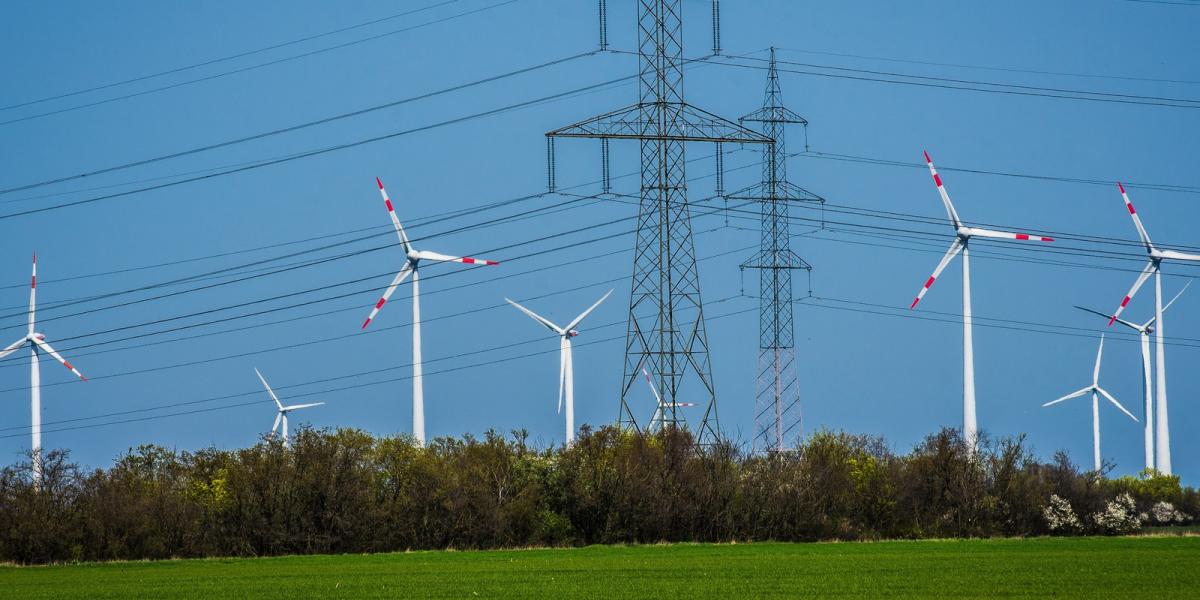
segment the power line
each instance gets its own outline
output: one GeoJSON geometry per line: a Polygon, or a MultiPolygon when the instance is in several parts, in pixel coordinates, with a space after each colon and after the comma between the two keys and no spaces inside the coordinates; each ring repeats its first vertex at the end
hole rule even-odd
{"type": "Polygon", "coordinates": [[[1105,74],[1091,74],[1071,72],[1024,69],[1008,67],[1002,67],[930,61],[847,53],[842,53],[795,48],[779,47],[778,50],[807,54],[871,60],[888,62],[982,70],[1043,75],[1065,76],[1082,78],[1105,79],[1150,82],[1188,84],[1200,84],[1200,81],[1162,78],[1140,77],[1105,74]]]}
{"type": "MultiPolygon", "coordinates": [[[[156,332],[152,334],[146,334],[115,340],[111,340],[67,348],[63,351],[71,351],[75,349],[80,349],[106,345],[131,339],[140,339],[148,335],[156,335],[162,333],[168,333],[173,331],[222,322],[238,318],[243,318],[249,316],[256,316],[265,312],[273,312],[284,309],[293,308],[310,304],[332,300],[340,299],[358,293],[356,292],[352,294],[343,294],[329,298],[325,298],[317,300],[272,310],[255,313],[248,315],[243,315],[229,319],[224,319],[216,321],[211,321],[206,323],[196,324],[180,328],[176,328],[162,332],[156,332]]],[[[211,332],[194,336],[189,336],[163,342],[140,343],[135,346],[130,346],[109,350],[114,351],[143,347],[147,345],[153,345],[175,341],[180,341],[202,337],[215,334],[211,332]]],[[[329,311],[292,319],[285,319],[272,322],[264,325],[276,324],[298,320],[305,318],[310,318],[313,316],[321,316],[337,312],[341,312],[345,309],[339,309],[341,310],[329,311]]],[[[592,243],[599,240],[589,240],[587,241],[544,251],[540,251],[532,254],[536,255],[545,254],[565,248],[570,247],[575,247],[584,244],[592,243]]],[[[540,267],[535,269],[508,275],[493,278],[487,281],[492,282],[501,279],[505,279],[510,277],[537,271],[544,271],[547,267],[540,267]]],[[[720,212],[721,209],[714,209],[699,215],[701,217],[713,214],[720,212]]],[[[466,271],[453,271],[439,275],[436,274],[431,277],[439,277],[449,275],[455,273],[462,273],[466,271]]],[[[246,326],[235,329],[227,330],[223,332],[216,332],[216,334],[222,333],[226,333],[245,330],[246,326]]],[[[20,360],[20,357],[0,360],[0,363],[8,362],[13,363],[20,360]]],[[[592,257],[573,261],[571,262],[577,264],[583,260],[589,260],[600,257],[600,255],[596,255],[592,257]]],[[[692,178],[691,182],[709,177],[712,175],[705,175],[692,178]]],[[[733,170],[739,170],[756,165],[749,164],[734,168],[733,170]]],[[[580,199],[593,199],[606,194],[600,194],[591,196],[583,197],[580,199]]],[[[463,284],[450,289],[458,289],[472,285],[477,285],[475,284],[463,284]]],[[[702,202],[717,198],[715,196],[699,200],[702,202]]],[[[713,256],[721,256],[727,254],[732,251],[726,251],[713,256]]],[[[614,236],[604,236],[602,239],[613,237],[618,237],[623,234],[617,234],[614,236]]],[[[569,210],[573,207],[565,207],[557,210],[569,210]]],[[[464,212],[479,212],[469,209],[464,209],[464,212]]],[[[428,293],[437,293],[440,291],[449,291],[447,290],[436,290],[428,293]]],[[[335,284],[327,287],[336,287],[344,284],[335,284]]],[[[107,351],[102,351],[98,352],[92,352],[84,355],[94,354],[107,351]]],[[[633,173],[619,176],[622,177],[632,176],[633,173]]],[[[593,227],[582,229],[576,231],[590,230],[593,227]]],[[[510,217],[504,217],[500,220],[508,220],[510,217]]],[[[215,310],[222,310],[230,307],[223,307],[215,310]]],[[[610,252],[605,254],[606,257],[613,253],[610,252]]],[[[751,203],[747,202],[740,206],[744,206],[751,203]]],[[[255,325],[251,327],[264,326],[262,325],[255,325]]],[[[431,276],[426,276],[427,281],[431,276]]],[[[580,206],[575,203],[574,207],[580,206]]],[[[515,245],[525,244],[524,242],[515,245]]],[[[691,159],[695,161],[701,159],[691,159]]],[[[73,338],[63,338],[66,339],[75,339],[73,338]]],[[[552,238],[557,236],[548,236],[552,238]]],[[[56,384],[47,384],[51,386],[56,384]]],[[[6,366],[14,366],[12,365],[3,365],[6,366]]],[[[378,288],[371,288],[373,290],[378,288]]],[[[99,379],[94,377],[93,379],[99,379]]]]}
{"type": "MultiPolygon", "coordinates": [[[[1008,319],[998,319],[986,317],[977,317],[981,321],[989,321],[989,320],[1007,323],[1013,323],[1024,324],[1032,326],[1047,327],[1054,327],[1077,330],[1081,330],[1081,328],[1075,328],[1042,323],[1038,323],[1008,319]]],[[[875,304],[874,307],[899,310],[900,307],[893,307],[886,305],[881,305],[875,304]]],[[[198,362],[212,362],[216,360],[222,360],[229,357],[218,357],[214,359],[208,359],[198,362]]],[[[712,215],[720,212],[720,209],[715,209],[706,214],[712,215]]],[[[150,369],[153,370],[160,370],[164,368],[174,368],[174,366],[168,366],[150,369]]],[[[274,351],[270,349],[269,349],[247,354],[255,354],[267,351],[274,351]]],[[[926,317],[919,317],[923,320],[940,320],[926,317]]],[[[726,252],[722,254],[739,251],[744,249],[736,249],[734,250],[726,252]]],[[[592,287],[597,284],[589,284],[580,287],[592,287]]],[[[953,313],[937,313],[952,316],[954,316],[953,313]]],[[[946,322],[958,323],[956,321],[946,321],[943,319],[939,319],[946,322]]],[[[838,300],[825,298],[821,300],[838,300]]],[[[1178,344],[1181,345],[1191,345],[1189,344],[1178,344]]],[[[153,409],[143,409],[146,410],[155,410],[153,409]]],[[[602,284],[606,282],[600,282],[599,284],[602,284]]],[[[442,319],[447,317],[438,317],[442,319]]],[[[987,326],[989,325],[981,324],[983,326],[987,326]]],[[[854,302],[852,301],[843,301],[846,302],[854,302]]],[[[1177,340],[1181,338],[1173,338],[1177,340]]],[[[713,257],[705,257],[709,258],[713,257]]],[[[863,303],[867,304],[871,303],[863,303]]],[[[927,312],[931,311],[923,311],[927,312]]],[[[316,342],[308,342],[312,343],[316,342]]]]}
{"type": "MultiPolygon", "coordinates": [[[[872,76],[876,72],[838,67],[813,65],[813,67],[862,73],[858,75],[780,68],[779,72],[842,79],[923,87],[1035,97],[1039,97],[1135,105],[1190,109],[1200,109],[1200,99],[1157,99],[1156,97],[1085,91],[1072,92],[1034,86],[981,82],[973,82],[944,78],[899,74],[893,76],[920,79],[925,81],[916,81],[882,78],[885,76],[872,76]],[[997,86],[995,88],[975,87],[979,85],[997,86]]],[[[727,61],[710,64],[759,70],[766,70],[766,66],[745,64],[727,61]]],[[[748,56],[748,60],[763,60],[748,56]]]]}
{"type": "MultiPolygon", "coordinates": [[[[106,345],[123,341],[140,340],[146,337],[209,325],[222,323],[258,315],[312,305],[375,291],[380,289],[376,286],[364,289],[257,312],[230,317],[122,338],[67,347],[61,351],[66,352],[106,345]]],[[[222,307],[145,323],[135,324],[93,333],[59,339],[59,341],[67,341],[89,337],[106,333],[118,332],[160,323],[271,301],[279,298],[305,294],[381,277],[391,273],[387,272],[382,274],[361,278],[346,282],[331,284],[265,299],[256,300],[236,305],[222,307]]],[[[507,259],[509,262],[591,244],[628,235],[632,230],[623,230],[614,234],[609,234],[582,241],[535,252],[507,259]]],[[[587,227],[542,237],[532,241],[540,241],[564,235],[593,230],[595,226],[587,227]]],[[[547,267],[539,267],[532,270],[492,278],[483,283],[490,283],[497,280],[534,272],[544,271],[547,267]]],[[[429,280],[467,272],[466,270],[457,270],[427,276],[422,279],[429,280]]],[[[0,364],[20,362],[21,357],[0,359],[0,364]]],[[[628,217],[614,220],[602,225],[612,224],[630,220],[637,217],[628,217]]],[[[447,290],[434,290],[426,294],[462,288],[467,285],[461,285],[447,290]]],[[[532,242],[520,242],[509,247],[519,246],[532,242]]],[[[12,388],[5,391],[28,388],[12,388]]],[[[714,210],[708,214],[715,214],[718,209],[714,210]]],[[[101,379],[104,377],[93,377],[92,379],[101,379]]]]}
{"type": "Polygon", "coordinates": [[[171,182],[84,199],[0,215],[0,220],[8,219],[128,196],[140,193],[168,188],[183,184],[257,169],[365,145],[503,113],[509,111],[523,109],[543,103],[568,97],[583,92],[634,79],[635,75],[622,77],[500,107],[434,123],[335,145],[328,146],[244,166],[187,178],[171,182]]]}
{"type": "MultiPolygon", "coordinates": [[[[1115,186],[1115,180],[1108,180],[1041,175],[1008,171],[1000,171],[959,167],[938,166],[939,171],[948,171],[1009,177],[1036,180],[1102,186],[1111,188],[1115,186]]],[[[923,163],[846,154],[830,153],[810,150],[796,155],[803,158],[811,158],[887,166],[927,169],[927,165],[923,163]]],[[[1200,186],[1190,186],[1170,184],[1129,182],[1121,180],[1126,187],[1169,192],[1200,194],[1200,186]]]]}
{"type": "MultiPolygon", "coordinates": [[[[521,109],[574,96],[594,93],[635,80],[636,74],[582,87],[549,96],[425,126],[340,145],[228,165],[224,167],[193,171],[177,174],[185,179],[42,208],[1,215],[0,219],[20,216],[141,193],[278,164],[432,129],[469,120],[521,109]]],[[[145,159],[92,172],[72,175],[1,190],[0,194],[37,187],[182,156],[310,126],[388,107],[389,105],[380,105],[282,129],[165,155],[145,159]]],[[[391,106],[508,77],[516,74],[533,71],[598,53],[598,51],[589,51],[523,69],[412,98],[394,101],[391,106]]],[[[17,202],[159,180],[170,177],[166,176],[61,193],[4,201],[0,203],[17,202]]],[[[702,67],[712,63],[701,61],[691,61],[699,64],[688,64],[685,68],[702,67]]]]}
{"type": "MultiPolygon", "coordinates": [[[[901,307],[840,298],[811,297],[792,301],[796,304],[810,307],[944,323],[956,326],[961,325],[961,314],[935,311],[935,315],[957,316],[957,319],[948,319],[907,312],[901,307]],[[838,306],[814,302],[846,303],[851,306],[838,306]],[[884,312],[891,309],[898,312],[884,312]]],[[[1013,331],[1095,339],[1100,337],[1094,333],[1088,334],[1084,328],[1009,319],[997,319],[974,316],[978,326],[1013,331]],[[1058,328],[1066,331],[1056,331],[1045,328],[1058,328]]],[[[248,402],[173,413],[53,429],[43,429],[45,433],[92,428],[162,419],[263,404],[259,401],[248,402]]],[[[57,421],[45,424],[67,423],[132,414],[261,394],[261,389],[253,391],[128,411],[57,421]]],[[[410,375],[383,380],[289,395],[295,398],[323,395],[410,380],[410,375]]],[[[410,368],[412,364],[407,364],[276,387],[279,391],[357,377],[377,372],[410,368]]],[[[521,345],[543,341],[544,337],[427,360],[426,363],[444,361],[516,347],[521,345]]],[[[472,368],[558,352],[554,349],[501,358],[484,362],[471,362],[472,368]]],[[[712,317],[707,320],[715,320],[756,311],[756,306],[712,317]]],[[[576,344],[576,347],[605,343],[623,339],[623,335],[576,344]]],[[[460,372],[461,368],[449,368],[438,371],[425,372],[425,376],[460,372]]],[[[1169,346],[1200,347],[1200,345],[1168,341],[1169,346]]],[[[709,303],[719,304],[739,297],[732,296],[709,303]]],[[[1,439],[26,435],[25,432],[0,436],[1,439]]],[[[1,430],[28,430],[23,426],[12,426],[1,430]]],[[[610,323],[592,329],[598,329],[615,325],[610,323]]]]}
{"type": "Polygon", "coordinates": [[[0,107],[0,112],[31,105],[65,98],[143,81],[249,56],[334,35],[422,12],[461,1],[462,0],[446,0],[438,3],[356,24],[247,51],[168,69],[131,78],[57,94],[0,107]]]}
{"type": "MultiPolygon", "coordinates": [[[[292,296],[301,295],[334,287],[365,281],[371,277],[365,277],[360,279],[290,293],[265,299],[256,300],[245,303],[211,309],[197,313],[173,317],[148,323],[126,326],[116,329],[121,330],[133,327],[140,327],[231,309],[292,296]]],[[[893,235],[915,235],[925,238],[932,236],[943,237],[940,233],[886,226],[865,225],[860,223],[811,219],[802,217],[792,217],[797,220],[818,223],[824,223],[883,232],[893,235]]],[[[1056,252],[1062,254],[1093,257],[1099,252],[1111,257],[1140,262],[1143,259],[1140,254],[1136,255],[1121,254],[1113,252],[1090,250],[1069,247],[1065,248],[1039,247],[1037,253],[1056,252]]],[[[274,271],[246,276],[236,280],[213,284],[187,290],[141,299],[134,302],[143,302],[214,287],[226,285],[249,279],[253,279],[274,274],[278,272],[289,271],[300,267],[290,266],[274,271]]],[[[309,262],[300,263],[300,266],[309,266],[348,257],[389,247],[395,244],[388,244],[331,257],[322,258],[309,262]]],[[[44,320],[52,320],[70,317],[97,311],[128,306],[129,302],[120,305],[116,305],[59,316],[44,320]]],[[[460,231],[495,223],[501,223],[511,219],[515,215],[510,215],[501,218],[460,228],[452,231],[460,231]]],[[[940,219],[931,219],[923,217],[908,219],[923,223],[935,222],[941,224],[940,219]]],[[[65,339],[74,339],[107,333],[117,330],[110,330],[65,339]]],[[[841,211],[861,216],[863,209],[855,209],[850,211],[841,211]]],[[[1090,265],[1082,265],[1075,263],[1063,263],[1063,266],[1087,266],[1093,268],[1098,268],[1090,265]]],[[[895,219],[895,213],[890,213],[878,218],[895,219]]],[[[522,212],[515,216],[527,215],[544,209],[522,212]]],[[[633,196],[621,194],[609,194],[613,197],[626,197],[633,198],[633,196]]],[[[8,317],[21,316],[25,313],[14,313],[8,317]]],[[[1022,249],[1018,246],[1011,246],[1015,249],[1022,249]]],[[[336,299],[341,296],[336,296],[329,299],[336,299]]],[[[581,231],[588,228],[584,228],[574,231],[581,231]]],[[[596,198],[594,196],[584,198],[596,198]]],[[[734,209],[735,213],[740,209],[734,209]]]]}
{"type": "Polygon", "coordinates": [[[0,195],[7,194],[124,170],[258,140],[363,115],[382,110],[463,90],[540,70],[579,59],[597,53],[592,51],[554,59],[533,65],[440,89],[314,120],[281,128],[170,153],[70,175],[25,184],[0,190],[0,195]]]}
{"type": "Polygon", "coordinates": [[[498,3],[416,25],[336,45],[270,61],[214,74],[194,79],[73,106],[12,119],[0,122],[0,126],[13,124],[60,114],[142,96],[258,69],[315,55],[422,28],[479,13],[517,2],[519,0],[505,0],[498,3]]]}

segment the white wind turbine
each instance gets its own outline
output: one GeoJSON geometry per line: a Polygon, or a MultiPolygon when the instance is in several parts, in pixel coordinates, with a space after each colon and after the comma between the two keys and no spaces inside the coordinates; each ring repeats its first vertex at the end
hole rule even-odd
{"type": "Polygon", "coordinates": [[[406,262],[387,288],[362,325],[362,330],[367,327],[400,284],[411,275],[412,279],[413,337],[413,435],[419,444],[425,445],[425,426],[423,392],[421,344],[419,276],[418,268],[421,261],[446,262],[456,262],[465,264],[498,265],[497,261],[485,260],[468,257],[458,257],[445,255],[433,252],[416,250],[409,241],[395,212],[394,208],[380,179],[376,178],[379,190],[406,256],[406,262]]]}
{"type": "MultiPolygon", "coordinates": [[[[1145,468],[1150,469],[1155,468],[1154,455],[1155,435],[1154,424],[1153,387],[1151,369],[1150,336],[1155,330],[1155,319],[1153,318],[1140,325],[1118,318],[1117,322],[1139,333],[1142,361],[1142,376],[1144,401],[1143,408],[1144,448],[1145,468]]],[[[1081,306],[1075,308],[1097,315],[1106,319],[1112,319],[1111,315],[1081,306]]],[[[1178,299],[1191,283],[1190,280],[1163,308],[1164,313],[1177,298],[1178,299]]]]}
{"type": "Polygon", "coordinates": [[[1144,247],[1149,257],[1148,263],[1118,307],[1110,318],[1109,325],[1113,324],[1130,301],[1152,273],[1155,277],[1155,291],[1156,385],[1155,425],[1156,429],[1155,467],[1161,474],[1172,475],[1168,418],[1166,374],[1164,340],[1164,330],[1161,277],[1161,261],[1167,259],[1200,262],[1200,255],[1168,250],[1159,250],[1152,242],[1122,184],[1118,182],[1118,187],[1144,247]]]}
{"type": "Polygon", "coordinates": [[[282,422],[282,434],[283,444],[285,448],[289,447],[289,436],[288,413],[295,410],[324,405],[324,402],[313,403],[285,406],[280,401],[259,370],[255,367],[255,372],[271,398],[277,406],[277,413],[271,433],[276,434],[282,422]]]}
{"type": "Polygon", "coordinates": [[[565,439],[567,445],[573,444],[574,437],[573,365],[571,339],[580,333],[574,328],[613,292],[611,289],[597,301],[564,327],[559,326],[510,299],[504,298],[509,303],[556,334],[560,340],[560,369],[559,378],[558,413],[562,412],[565,396],[566,412],[566,419],[565,423],[566,433],[565,439]]]}
{"type": "Polygon", "coordinates": [[[688,407],[695,407],[696,403],[673,402],[664,404],[647,370],[644,366],[642,370],[645,378],[654,396],[656,403],[656,408],[649,425],[648,431],[661,430],[664,423],[663,413],[665,408],[688,407]]]}
{"type": "Polygon", "coordinates": [[[28,330],[25,336],[0,351],[0,358],[9,355],[28,343],[31,353],[31,449],[32,471],[35,485],[40,487],[42,475],[41,450],[41,408],[40,385],[39,352],[44,351],[57,360],[82,380],[87,381],[85,377],[46,342],[44,334],[35,331],[36,287],[36,255],[34,253],[28,316],[28,330]]]}
{"type": "Polygon", "coordinates": [[[1121,411],[1137,423],[1138,419],[1124,407],[1108,392],[1099,386],[1098,381],[1100,370],[1104,341],[1104,337],[1102,334],[1094,366],[1092,384],[1055,400],[1045,403],[1042,407],[1047,407],[1067,400],[1083,396],[1090,392],[1092,403],[1094,472],[1099,473],[1101,468],[1100,431],[1098,394],[1102,395],[1121,411]]]}
{"type": "Polygon", "coordinates": [[[963,369],[964,373],[963,412],[963,438],[972,452],[977,438],[977,430],[973,351],[970,283],[969,242],[974,237],[1017,240],[1052,242],[1053,238],[1017,233],[1004,232],[965,226],[960,219],[927,152],[924,155],[930,171],[956,235],[949,249],[918,293],[910,306],[910,311],[917,305],[941,273],[957,254],[962,253],[963,317],[963,369]]]}

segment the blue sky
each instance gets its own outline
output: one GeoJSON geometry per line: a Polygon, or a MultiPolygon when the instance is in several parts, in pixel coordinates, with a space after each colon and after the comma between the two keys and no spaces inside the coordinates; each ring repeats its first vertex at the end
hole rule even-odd
{"type": "MultiPolygon", "coordinates": [[[[0,343],[22,336],[30,251],[39,252],[42,332],[93,381],[73,382],[65,370],[43,362],[45,446],[70,448],[82,463],[100,466],[128,447],[150,442],[180,448],[248,446],[271,425],[273,410],[252,372],[257,365],[286,400],[328,402],[292,420],[390,434],[411,427],[407,290],[400,290],[366,335],[358,327],[403,257],[392,241],[373,177],[383,178],[405,223],[424,249],[505,260],[499,268],[428,267],[423,272],[427,428],[431,436],[526,428],[542,443],[562,442],[561,417],[555,414],[557,344],[531,321],[501,303],[509,295],[554,319],[567,321],[611,286],[618,291],[584,323],[575,354],[577,423],[607,423],[616,418],[632,241],[628,220],[634,209],[621,198],[589,203],[568,195],[522,198],[545,191],[545,131],[635,101],[636,89],[629,83],[322,155],[119,198],[0,220],[4,242],[0,262],[0,343]],[[193,276],[373,233],[382,235],[306,256],[356,255],[278,274],[127,306],[150,291],[53,310],[51,304],[193,276]],[[164,334],[167,329],[266,309],[274,312],[164,334]],[[254,305],[131,329],[135,325],[248,302],[254,305]],[[274,302],[264,298],[362,279],[274,302]],[[528,211],[528,218],[455,230],[528,211]],[[536,237],[589,228],[532,244],[536,237]]],[[[857,209],[943,217],[936,191],[923,169],[832,160],[819,152],[915,163],[930,150],[961,215],[969,221],[1127,241],[1137,239],[1114,186],[955,172],[957,168],[1190,187],[1181,192],[1130,185],[1131,195],[1156,242],[1195,247],[1200,110],[961,91],[784,72],[785,103],[809,120],[810,154],[790,160],[790,180],[830,199],[825,230],[810,231],[820,212],[796,208],[794,249],[813,265],[812,299],[795,308],[806,431],[819,427],[883,434],[901,451],[939,427],[961,422],[960,274],[956,263],[921,304],[920,320],[902,314],[952,238],[941,223],[901,223],[844,212],[857,209]],[[918,230],[906,238],[863,225],[918,230]]],[[[0,126],[0,187],[10,188],[232,139],[420,94],[593,50],[597,40],[595,4],[523,0],[404,32],[384,34],[499,3],[459,0],[405,17],[146,81],[1,111],[2,122],[174,84],[174,88],[0,126]],[[192,83],[185,82],[358,40],[344,48],[192,83]]],[[[722,48],[750,66],[773,44],[790,63],[1169,98],[1199,98],[1198,7],[1109,0],[1004,3],[725,2],[722,48]]],[[[1079,463],[1090,464],[1090,408],[1085,400],[1042,410],[1040,404],[1088,383],[1099,323],[1070,306],[1114,307],[1142,265],[1137,248],[1062,240],[1055,255],[1000,244],[979,245],[972,259],[975,315],[1067,327],[976,327],[979,425],[994,435],[1024,434],[1040,455],[1066,448],[1079,463]]],[[[26,4],[12,7],[0,28],[0,48],[9,58],[0,104],[6,106],[149,74],[318,34],[438,3],[224,3],[26,4]]],[[[633,74],[633,56],[594,54],[532,73],[307,129],[86,179],[0,195],[2,215],[178,179],[185,175],[435,124],[633,74]]],[[[757,321],[754,279],[737,271],[758,240],[753,213],[712,214],[711,147],[688,149],[700,265],[722,429],[743,441],[751,437],[757,321]]],[[[1168,363],[1175,470],[1189,482],[1200,481],[1196,358],[1200,328],[1200,289],[1168,313],[1168,363]]],[[[762,103],[763,70],[698,64],[685,77],[689,102],[732,118],[762,103]]],[[[0,457],[11,462],[28,446],[28,368],[25,356],[0,363],[0,457]]],[[[1136,342],[1119,335],[1108,344],[1101,383],[1140,415],[1140,369],[1136,342]]],[[[1111,409],[1101,414],[1105,454],[1123,475],[1141,469],[1141,427],[1111,409]]],[[[559,143],[558,184],[584,194],[598,193],[598,142],[559,143]]],[[[708,1],[685,1],[685,55],[701,56],[710,48],[708,1]]],[[[615,50],[635,49],[634,3],[613,1],[609,39],[615,50]]],[[[731,148],[727,188],[746,186],[758,178],[757,154],[731,148]]],[[[614,176],[635,170],[636,146],[613,143],[614,176]]],[[[1168,264],[1165,291],[1173,294],[1197,268],[1168,264]]],[[[1134,320],[1148,319],[1153,295],[1147,287],[1127,309],[1134,320]]],[[[636,179],[617,178],[613,191],[636,194],[636,179]]],[[[194,288],[218,279],[154,290],[158,293],[194,288]]],[[[789,148],[803,150],[801,131],[792,130],[789,148]]],[[[791,64],[789,70],[849,73],[791,64]]]]}

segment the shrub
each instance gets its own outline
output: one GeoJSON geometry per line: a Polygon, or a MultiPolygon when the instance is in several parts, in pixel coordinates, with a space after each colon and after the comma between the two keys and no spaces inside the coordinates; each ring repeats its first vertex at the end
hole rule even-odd
{"type": "Polygon", "coordinates": [[[353,552],[635,542],[856,539],[1133,532],[1143,523],[1177,524],[1200,512],[1200,493],[1156,473],[1107,481],[1082,472],[1061,452],[1050,463],[1037,462],[1020,438],[981,441],[970,450],[950,428],[930,435],[906,454],[893,452],[882,438],[819,430],[792,450],[754,456],[728,441],[699,446],[687,430],[671,428],[650,435],[611,427],[583,428],[574,445],[531,448],[525,431],[436,439],[421,447],[409,435],[377,438],[352,429],[295,431],[290,449],[271,438],[245,449],[181,452],[153,445],[130,449],[105,469],[84,472],[62,451],[45,452],[42,487],[33,486],[29,460],[0,469],[0,560],[30,563],[58,561],[353,552]]]}

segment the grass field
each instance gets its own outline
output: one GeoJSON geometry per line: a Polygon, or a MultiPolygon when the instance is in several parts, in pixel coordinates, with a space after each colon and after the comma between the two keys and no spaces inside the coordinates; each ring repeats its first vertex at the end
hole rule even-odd
{"type": "Polygon", "coordinates": [[[528,598],[686,596],[690,597],[875,596],[920,598],[962,596],[1158,597],[1167,599],[1200,595],[1200,537],[1136,537],[1132,538],[1057,538],[1016,540],[899,541],[871,543],[676,545],[470,552],[423,552],[388,554],[135,562],[33,567],[0,567],[0,596],[22,598],[62,598],[365,597],[528,598]]]}

